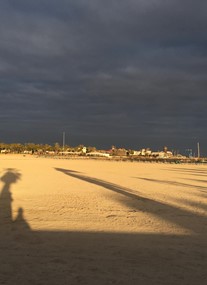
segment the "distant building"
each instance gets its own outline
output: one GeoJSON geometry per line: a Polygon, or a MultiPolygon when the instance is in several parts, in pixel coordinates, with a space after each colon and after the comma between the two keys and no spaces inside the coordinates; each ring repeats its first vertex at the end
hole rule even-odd
{"type": "Polygon", "coordinates": [[[86,154],[87,150],[87,148],[85,147],[82,148],[82,153],[85,154],[86,154]]]}

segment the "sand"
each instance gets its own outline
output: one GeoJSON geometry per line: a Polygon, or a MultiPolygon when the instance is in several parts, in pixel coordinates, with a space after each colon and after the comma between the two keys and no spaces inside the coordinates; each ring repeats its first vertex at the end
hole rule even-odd
{"type": "Polygon", "coordinates": [[[203,165],[127,162],[104,161],[88,159],[65,159],[43,158],[30,155],[0,155],[0,284],[139,284],[200,284],[207,284],[207,165],[203,165]]]}

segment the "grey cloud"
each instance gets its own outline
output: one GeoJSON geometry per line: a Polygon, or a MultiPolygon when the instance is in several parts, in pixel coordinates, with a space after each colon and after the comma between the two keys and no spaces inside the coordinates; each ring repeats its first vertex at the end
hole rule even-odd
{"type": "Polygon", "coordinates": [[[1,128],[2,140],[13,140],[13,134],[7,130],[17,124],[15,138],[20,140],[30,137],[37,141],[42,139],[54,141],[57,135],[63,130],[73,133],[74,137],[78,138],[74,143],[85,140],[94,144],[108,145],[113,140],[135,146],[140,143],[154,142],[156,146],[164,140],[172,143],[172,138],[183,145],[194,142],[192,138],[196,136],[205,142],[206,137],[204,133],[206,120],[206,77],[207,65],[206,48],[207,44],[206,35],[206,1],[163,1],[159,0],[143,1],[99,1],[95,0],[57,1],[42,0],[30,1],[20,0],[18,1],[1,1],[0,6],[0,74],[1,128]]]}

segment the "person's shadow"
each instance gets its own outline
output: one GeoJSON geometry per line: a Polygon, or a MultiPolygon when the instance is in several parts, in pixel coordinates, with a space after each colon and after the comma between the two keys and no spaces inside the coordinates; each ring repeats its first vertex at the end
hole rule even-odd
{"type": "Polygon", "coordinates": [[[17,170],[12,168],[7,168],[3,176],[2,175],[1,180],[4,184],[0,195],[0,229],[2,233],[9,232],[7,231],[13,229],[17,226],[19,227],[20,225],[24,227],[25,228],[29,229],[29,226],[25,220],[23,216],[23,209],[19,207],[18,214],[15,220],[13,219],[12,214],[12,200],[13,202],[11,188],[12,188],[12,184],[14,184],[19,180],[21,179],[21,175],[17,170]]]}

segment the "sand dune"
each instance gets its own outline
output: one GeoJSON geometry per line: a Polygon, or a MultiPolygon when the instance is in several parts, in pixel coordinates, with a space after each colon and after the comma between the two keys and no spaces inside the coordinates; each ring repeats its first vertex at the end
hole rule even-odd
{"type": "Polygon", "coordinates": [[[178,165],[149,163],[121,162],[106,161],[39,158],[34,156],[10,155],[0,155],[0,256],[1,263],[0,272],[0,284],[180,284],[207,284],[207,219],[207,165],[178,165]]]}

